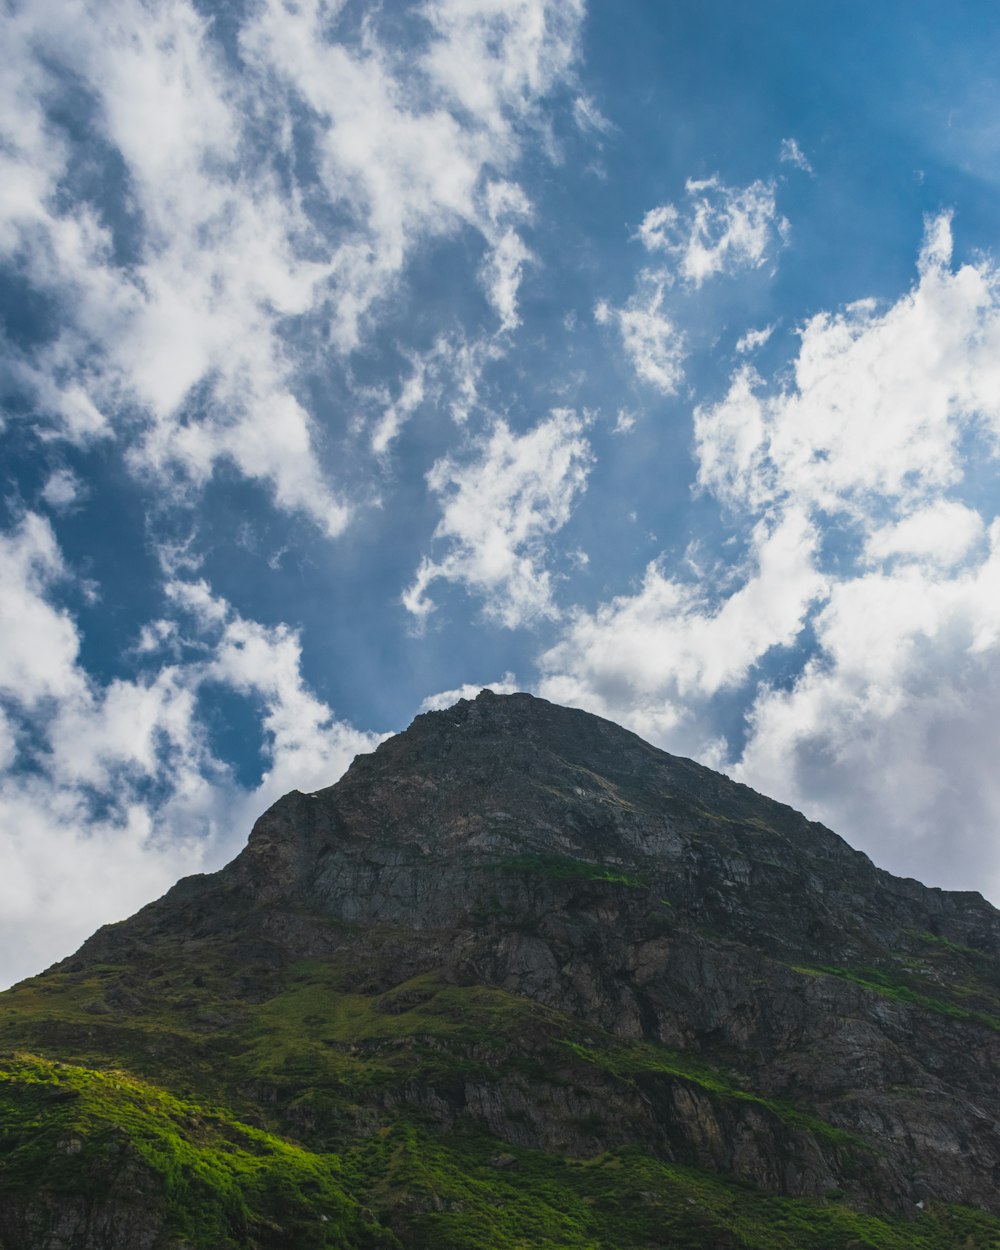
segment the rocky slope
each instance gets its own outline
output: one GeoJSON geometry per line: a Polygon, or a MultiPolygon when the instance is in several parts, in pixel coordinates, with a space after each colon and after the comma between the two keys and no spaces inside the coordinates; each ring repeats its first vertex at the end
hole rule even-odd
{"type": "Polygon", "coordinates": [[[610,722],[531,697],[482,695],[418,719],[323,792],[287,795],[258,820],[244,852],[219,874],[189,878],[127,922],[100,930],[76,955],[1,997],[0,1248],[307,1246],[816,1248],[1000,1246],[1000,915],[978,895],[943,892],[882,872],[825,827],[689,761],[666,755],[610,722]]]}

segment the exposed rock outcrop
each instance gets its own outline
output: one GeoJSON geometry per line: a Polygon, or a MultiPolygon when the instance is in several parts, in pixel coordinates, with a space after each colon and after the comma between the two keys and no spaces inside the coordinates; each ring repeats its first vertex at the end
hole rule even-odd
{"type": "MultiPolygon", "coordinates": [[[[628,1147],[663,1161],[709,1169],[778,1195],[844,1201],[857,1209],[913,1219],[931,1203],[958,1203],[1000,1216],[1000,915],[977,894],[944,892],[884,873],[830,830],[699,765],[667,755],[605,720],[523,695],[478,697],[417,718],[410,729],[356,760],[338,784],[314,794],[288,794],[259,819],[242,854],[221,873],[187,879],[129,921],[100,930],[77,955],[6,996],[5,1042],[71,1060],[121,1064],[177,1087],[178,1075],[271,1129],[326,1151],[371,1138],[409,1115],[446,1134],[477,1125],[496,1138],[495,1159],[519,1148],[584,1159],[628,1147]]],[[[23,1245],[105,1245],[72,1237],[23,1245]]],[[[744,1244],[716,1230],[704,1247],[744,1244]]]]}

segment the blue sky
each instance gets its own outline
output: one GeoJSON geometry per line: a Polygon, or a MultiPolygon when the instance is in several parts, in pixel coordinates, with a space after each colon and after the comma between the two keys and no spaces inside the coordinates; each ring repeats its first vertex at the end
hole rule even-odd
{"type": "Polygon", "coordinates": [[[191,872],[214,869],[238,851],[255,816],[284,791],[329,785],[352,758],[417,714],[490,684],[588,708],[806,810],[895,872],[1000,899],[1000,793],[994,748],[1000,700],[1000,538],[996,462],[1000,423],[1000,282],[996,210],[1000,160],[999,12],[992,3],[585,3],[581,0],[428,0],[424,4],[35,0],[6,6],[0,159],[0,633],[0,981],[32,973],[191,872]]]}

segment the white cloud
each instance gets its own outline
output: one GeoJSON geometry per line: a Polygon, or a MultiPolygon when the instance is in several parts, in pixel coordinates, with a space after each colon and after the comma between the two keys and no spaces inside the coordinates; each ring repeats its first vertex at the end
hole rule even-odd
{"type": "Polygon", "coordinates": [[[981,478],[1000,445],[1000,274],[988,257],[952,269],[950,224],[947,216],[928,221],[915,286],[887,307],[866,301],[812,318],[802,330],[794,370],[767,381],[745,363],[734,372],[725,400],[694,413],[700,486],[724,504],[730,521],[751,535],[747,565],[741,572],[691,566],[697,581],[678,581],[654,562],[638,589],[571,616],[559,642],[540,657],[540,693],[608,715],[669,748],[728,769],[741,779],[820,818],[892,870],[954,888],[977,888],[1000,898],[1000,789],[992,745],[1000,708],[1000,520],[984,525],[981,478]],[[717,696],[755,682],[744,747],[732,746],[732,701],[717,696]],[[800,644],[779,663],[770,648],[800,644]]]}
{"type": "Polygon", "coordinates": [[[425,353],[403,351],[410,368],[409,374],[400,381],[394,398],[388,388],[354,388],[362,410],[374,408],[376,414],[371,417],[370,447],[380,458],[385,459],[406,423],[424,407],[439,407],[448,412],[457,425],[464,424],[472,413],[483,408],[480,391],[484,369],[505,355],[507,348],[503,326],[496,331],[468,339],[460,332],[439,336],[425,353]]]}
{"type": "Polygon", "coordinates": [[[489,299],[499,317],[501,331],[512,331],[521,323],[517,307],[517,297],[524,265],[533,260],[533,255],[514,228],[506,227],[496,240],[483,267],[483,275],[489,299]]]}
{"type": "Polygon", "coordinates": [[[50,753],[45,765],[61,786],[86,786],[106,794],[112,792],[120,775],[161,780],[198,766],[202,748],[194,729],[194,693],[187,679],[190,675],[168,666],[150,679],[112,680],[105,688],[83,682],[75,697],[62,699],[46,728],[50,753]]]}
{"type": "Polygon", "coordinates": [[[77,695],[83,687],[83,678],[77,666],[79,643],[76,627],[67,612],[52,605],[45,596],[49,587],[64,575],[63,560],[49,522],[37,514],[28,513],[13,532],[0,536],[0,634],[4,639],[0,652],[0,694],[31,710],[44,700],[68,698],[77,695]]]}
{"type": "Polygon", "coordinates": [[[509,694],[516,693],[521,689],[514,674],[507,671],[500,680],[495,682],[466,683],[456,688],[430,695],[421,702],[420,712],[443,710],[452,706],[461,699],[474,700],[483,688],[488,689],[497,694],[509,694]]]}
{"type": "Polygon", "coordinates": [[[497,421],[489,435],[477,442],[473,459],[460,463],[448,456],[436,463],[427,476],[429,487],[442,500],[442,516],[433,536],[450,549],[439,561],[424,557],[413,583],[402,596],[405,608],[423,622],[435,607],[426,592],[436,579],[460,584],[485,598],[485,614],[511,629],[539,617],[553,618],[558,614],[552,596],[551,574],[545,567],[545,541],[568,522],[575,496],[584,489],[592,455],[583,434],[584,422],[570,410],[556,410],[523,435],[516,435],[504,421],[497,421]]]}
{"type": "Polygon", "coordinates": [[[438,36],[425,53],[422,64],[435,84],[466,114],[474,117],[490,132],[501,137],[510,135],[517,125],[535,117],[541,99],[555,83],[568,77],[577,58],[579,32],[584,14],[584,0],[474,0],[429,0],[423,11],[438,36]]]}
{"type": "Polygon", "coordinates": [[[635,413],[625,408],[620,408],[617,413],[615,423],[612,432],[618,434],[622,434],[630,432],[635,427],[637,418],[635,413]]]}
{"type": "Polygon", "coordinates": [[[167,582],[165,593],[181,614],[188,614],[196,628],[195,639],[206,657],[186,667],[185,682],[192,688],[219,685],[247,696],[258,704],[266,768],[258,785],[244,799],[241,810],[249,821],[282,794],[293,788],[310,791],[333,783],[357,753],[374,749],[381,736],[357,730],[334,717],[329,707],[310,690],[301,673],[302,652],[300,634],[283,623],[268,627],[241,615],[223,598],[215,594],[204,580],[176,579],[167,582]]]}
{"type": "Polygon", "coordinates": [[[738,371],[722,404],[697,410],[695,424],[700,484],[733,505],[758,507],[784,499],[833,512],[861,514],[885,501],[908,509],[962,479],[961,432],[985,427],[994,442],[1000,435],[1000,280],[987,261],[951,271],[948,218],[930,222],[917,285],[886,310],[864,300],[837,314],[818,313],[802,330],[793,386],[765,393],[762,382],[749,367],[738,371]]]}
{"type": "Polygon", "coordinates": [[[299,635],[284,626],[265,626],[240,616],[202,581],[171,582],[168,591],[177,619],[148,624],[136,652],[144,667],[133,678],[97,682],[81,668],[77,623],[53,601],[68,573],[48,522],[30,513],[13,532],[0,537],[0,624],[6,643],[0,654],[0,846],[5,868],[0,883],[0,983],[27,974],[69,951],[101,923],[123,917],[165,889],[182,873],[216,867],[238,850],[258,812],[291,787],[311,790],[334,782],[357,752],[372,749],[379,739],[336,719],[302,679],[299,635]],[[257,784],[242,787],[214,754],[198,702],[220,687],[244,696],[260,711],[262,772],[257,784]]]}
{"type": "Polygon", "coordinates": [[[601,325],[614,325],[619,331],[626,354],[637,375],[665,395],[675,394],[683,377],[682,363],[686,355],[684,336],[663,310],[664,284],[653,274],[646,272],[641,276],[640,290],[621,308],[614,308],[605,301],[599,302],[595,309],[595,318],[601,325]]]}
{"type": "Polygon", "coordinates": [[[41,490],[41,498],[54,510],[58,512],[70,509],[86,493],[84,485],[77,475],[70,469],[65,468],[52,471],[41,490]]]}
{"type": "Polygon", "coordinates": [[[755,351],[769,341],[776,326],[772,324],[757,330],[746,331],[737,341],[736,350],[739,354],[747,354],[755,351]]]}
{"type": "Polygon", "coordinates": [[[437,344],[428,358],[411,357],[411,373],[402,385],[396,399],[390,402],[386,396],[384,410],[376,423],[371,436],[371,448],[379,456],[385,455],[405,423],[424,402],[427,392],[427,379],[428,367],[440,353],[440,344],[437,344]]]}
{"type": "Polygon", "coordinates": [[[162,728],[181,770],[197,750],[189,719],[190,709],[169,670],[152,683],[114,682],[100,691],[78,664],[79,638],[74,620],[52,602],[52,594],[68,575],[48,522],[30,513],[15,531],[0,538],[0,611],[5,642],[0,670],[4,746],[0,753],[0,847],[5,869],[0,881],[0,982],[29,973],[66,952],[102,921],[118,918],[167,887],[183,867],[199,865],[184,821],[178,821],[172,846],[158,844],[150,809],[141,796],[143,781],[164,776],[158,730],[162,728]],[[14,772],[18,762],[28,762],[32,767],[14,772]],[[20,737],[21,761],[15,757],[20,737]]]}
{"type": "Polygon", "coordinates": [[[13,767],[17,759],[19,748],[17,729],[8,716],[0,706],[0,773],[13,767]]]}
{"type": "MultiPolygon", "coordinates": [[[[162,473],[179,468],[194,483],[204,482],[220,459],[231,460],[245,475],[271,481],[278,506],[305,511],[331,534],[344,527],[347,511],[331,492],[316,459],[312,422],[290,392],[288,370],[279,336],[281,317],[300,315],[313,306],[324,266],[304,257],[298,238],[308,223],[277,194],[266,168],[246,175],[245,124],[236,87],[217,58],[205,23],[183,2],[150,8],[126,0],[110,9],[57,3],[23,10],[16,22],[40,57],[26,55],[20,68],[58,99],[58,66],[67,66],[94,96],[105,137],[124,162],[142,251],[136,264],[116,263],[111,232],[88,203],[61,201],[55,194],[68,168],[69,151],[33,208],[30,222],[7,223],[33,286],[59,295],[64,318],[58,339],[22,362],[21,374],[67,437],[82,442],[115,429],[132,434],[137,414],[143,416],[132,442],[132,463],[162,473]],[[213,403],[191,406],[195,387],[208,382],[213,403]],[[42,60],[53,69],[47,79],[38,68],[42,60]]],[[[23,114],[12,117],[22,161],[31,165],[54,135],[43,122],[25,132],[23,114]]]]}
{"type": "MultiPolygon", "coordinates": [[[[731,188],[716,178],[686,182],[687,202],[682,209],[668,202],[647,212],[636,235],[649,253],[664,253],[673,261],[670,267],[648,267],[640,270],[635,292],[621,308],[601,299],[594,309],[598,324],[615,326],[620,334],[625,352],[638,377],[666,395],[676,394],[683,377],[682,365],[687,353],[684,335],[664,306],[664,295],[678,276],[690,287],[697,289],[710,277],[762,266],[788,234],[788,222],[776,212],[775,183],[758,181],[744,188],[731,188]]],[[[762,345],[770,330],[747,334],[736,347],[740,352],[762,345]]]]}
{"type": "Polygon", "coordinates": [[[470,341],[461,336],[446,341],[446,349],[442,354],[451,382],[449,406],[452,417],[457,424],[465,424],[470,414],[480,404],[480,386],[484,370],[489,363],[498,359],[504,354],[495,336],[486,336],[470,341]]]}
{"type": "Polygon", "coordinates": [[[590,131],[604,135],[611,134],[615,129],[613,123],[606,118],[592,98],[588,96],[579,96],[574,100],[573,111],[574,120],[581,131],[590,131]]]}
{"type": "Polygon", "coordinates": [[[59,784],[47,777],[25,774],[0,779],[0,836],[5,868],[0,887],[0,932],[4,949],[0,961],[0,984],[5,985],[36,972],[70,952],[101,923],[120,919],[163,892],[184,872],[200,868],[199,858],[184,845],[156,846],[154,828],[143,805],[119,801],[109,817],[97,816],[86,792],[59,784]]]}
{"type": "Polygon", "coordinates": [[[517,298],[524,266],[536,259],[524,243],[516,228],[517,223],[530,222],[532,215],[531,205],[521,188],[507,181],[494,181],[487,186],[485,199],[491,228],[488,234],[490,245],[481,270],[481,276],[489,300],[500,320],[499,333],[507,333],[517,328],[520,322],[517,306],[517,298]]]}
{"type": "Polygon", "coordinates": [[[749,566],[736,589],[715,603],[706,596],[703,582],[678,581],[666,575],[656,563],[648,567],[638,592],[615,597],[592,612],[576,610],[560,642],[539,659],[543,676],[539,692],[555,701],[584,706],[625,723],[656,741],[718,760],[719,750],[714,733],[697,727],[698,709],[720,691],[744,683],[756,663],[773,647],[793,643],[815,599],[823,594],[826,580],[814,569],[815,532],[802,513],[790,512],[774,528],[760,522],[752,535],[749,566]]]}
{"type": "Polygon", "coordinates": [[[338,779],[356,754],[374,749],[380,737],[359,731],[334,718],[329,707],[308,689],[301,672],[301,643],[297,632],[283,625],[268,627],[229,612],[223,630],[214,645],[214,655],[198,677],[205,682],[216,682],[260,701],[264,708],[261,726],[266,742],[267,768],[261,780],[242,805],[249,821],[279,796],[294,788],[308,792],[331,784],[338,779]]]}
{"type": "Polygon", "coordinates": [[[379,44],[370,24],[359,50],[329,40],[328,12],[316,3],[300,6],[294,14],[276,0],[271,0],[243,37],[243,46],[265,73],[277,73],[324,121],[317,137],[325,157],[320,172],[331,203],[351,206],[359,230],[333,256],[337,297],[332,307],[334,340],[346,351],[359,342],[363,319],[378,299],[389,294],[411,249],[424,238],[451,234],[471,224],[485,237],[490,253],[483,268],[488,290],[506,328],[516,324],[513,302],[520,266],[530,257],[506,218],[530,216],[530,205],[518,184],[487,175],[511,167],[546,95],[573,71],[582,7],[576,0],[486,0],[471,6],[451,0],[433,0],[420,10],[433,36],[421,50],[391,50],[379,44]]]}
{"type": "Polygon", "coordinates": [[[864,554],[868,563],[876,563],[896,557],[921,560],[944,566],[954,565],[965,557],[971,547],[982,538],[984,531],[982,518],[976,510],[956,501],[939,499],[901,519],[875,529],[867,537],[864,554]]]}
{"type": "Polygon", "coordinates": [[[790,164],[806,173],[813,174],[814,170],[811,164],[795,138],[784,138],[780,144],[779,158],[782,163],[790,164]]]}
{"type": "Polygon", "coordinates": [[[763,689],[752,712],[750,738],[737,771],[742,780],[791,801],[832,825],[892,870],[952,888],[974,888],[1000,898],[1000,853],[994,833],[1000,820],[1000,780],[995,761],[995,729],[1000,709],[1000,529],[995,522],[990,534],[991,551],[982,563],[943,578],[911,564],[860,576],[837,585],[815,624],[820,651],[789,691],[763,689]]]}
{"type": "Polygon", "coordinates": [[[682,210],[671,204],[660,205],[647,213],[638,229],[638,237],[648,251],[665,253],[675,261],[680,276],[694,287],[699,287],[709,278],[719,274],[733,274],[742,269],[761,267],[788,233],[788,221],[777,212],[774,183],[759,180],[743,188],[730,188],[715,177],[703,180],[689,180],[686,184],[687,201],[682,210]]]}
{"type": "Polygon", "coordinates": [[[558,83],[571,80],[583,8],[576,0],[523,0],[470,5],[441,0],[420,7],[424,43],[402,51],[380,42],[377,15],[368,16],[359,40],[342,30],[337,8],[311,0],[296,6],[265,0],[239,30],[240,72],[230,69],[210,23],[186,0],[89,5],[53,0],[21,9],[8,24],[10,76],[5,84],[0,250],[17,259],[33,288],[57,295],[62,317],[57,338],[15,362],[21,383],[64,436],[80,442],[114,433],[126,440],[135,470],[198,487],[224,462],[270,485],[278,508],[303,512],[332,536],[350,519],[313,416],[302,399],[327,339],[343,354],[360,344],[418,248],[427,241],[477,230],[486,256],[481,270],[503,330],[517,326],[517,282],[530,255],[515,227],[531,210],[519,186],[504,175],[540,123],[540,102],[558,83]],[[46,111],[69,74],[92,104],[95,135],[120,160],[129,192],[116,211],[127,219],[133,258],[122,262],[107,218],[94,205],[63,195],[74,151],[46,111]],[[318,181],[306,191],[296,172],[297,152],[313,147],[318,181]]]}
{"type": "MultiPolygon", "coordinates": [[[[804,516],[824,536],[804,561],[793,581],[814,588],[812,659],[779,686],[763,683],[752,706],[745,748],[727,764],[740,778],[821,818],[892,869],[948,886],[1000,892],[1000,855],[989,831],[1000,823],[1000,789],[989,749],[1000,689],[1000,603],[996,522],[986,552],[985,530],[970,472],[995,457],[1000,426],[1000,277],[988,259],[952,270],[949,218],[929,221],[915,287],[887,308],[864,300],[838,313],[817,315],[804,328],[792,379],[769,384],[747,365],[736,371],[724,402],[695,412],[699,481],[749,525],[762,516],[804,516]]],[[[711,758],[712,709],[708,708],[673,741],[711,758]]],[[[660,676],[655,660],[646,660],[629,678],[636,691],[660,676]]],[[[669,622],[656,633],[668,654],[679,611],[671,606],[669,622]]]]}

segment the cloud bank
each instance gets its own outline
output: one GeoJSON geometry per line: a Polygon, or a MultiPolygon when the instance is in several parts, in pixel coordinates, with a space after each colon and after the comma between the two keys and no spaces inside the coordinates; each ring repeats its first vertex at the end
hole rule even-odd
{"type": "Polygon", "coordinates": [[[990,259],[953,268],[950,218],[928,219],[915,285],[888,306],[864,299],[836,313],[818,313],[803,325],[791,371],[769,380],[744,363],[734,372],[724,399],[693,412],[698,487],[718,501],[745,537],[745,558],[702,580],[680,579],[653,563],[636,590],[575,614],[562,639],[541,656],[542,693],[603,711],[670,747],[714,762],[759,789],[786,799],[862,843],[882,864],[944,884],[970,886],[970,875],[995,897],[1000,889],[1000,793],[988,757],[1000,683],[1000,597],[997,593],[998,522],[977,470],[996,459],[1000,436],[1000,275],[990,259]],[[722,723],[719,696],[741,686],[747,710],[743,741],[722,723]],[[781,682],[770,679],[768,660],[783,653],[781,682]]]}

